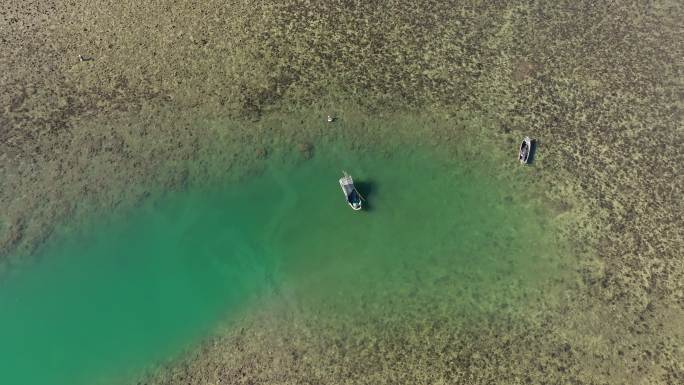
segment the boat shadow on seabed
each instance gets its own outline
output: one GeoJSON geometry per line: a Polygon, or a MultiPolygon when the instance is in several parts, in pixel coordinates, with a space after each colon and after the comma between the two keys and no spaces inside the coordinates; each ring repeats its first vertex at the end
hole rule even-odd
{"type": "Polygon", "coordinates": [[[535,159],[536,152],[538,145],[538,140],[536,139],[532,139],[531,142],[530,151],[528,159],[528,165],[532,165],[534,163],[535,159]]]}
{"type": "Polygon", "coordinates": [[[373,210],[372,197],[375,193],[376,187],[375,183],[371,181],[355,181],[355,186],[358,192],[363,198],[364,210],[369,212],[373,210]]]}

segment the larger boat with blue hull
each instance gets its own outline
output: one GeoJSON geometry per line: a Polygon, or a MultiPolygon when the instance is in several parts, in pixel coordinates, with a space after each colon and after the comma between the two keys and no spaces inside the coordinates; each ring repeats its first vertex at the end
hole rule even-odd
{"type": "Polygon", "coordinates": [[[343,171],[343,177],[339,179],[339,183],[342,190],[345,196],[346,201],[353,210],[357,211],[362,209],[362,198],[361,196],[355,187],[353,181],[352,176],[343,171]]]}

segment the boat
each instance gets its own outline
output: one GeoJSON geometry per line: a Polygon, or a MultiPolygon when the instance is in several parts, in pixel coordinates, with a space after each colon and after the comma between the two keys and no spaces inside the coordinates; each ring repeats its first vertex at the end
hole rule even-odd
{"type": "Polygon", "coordinates": [[[531,160],[531,156],[532,150],[533,140],[526,136],[523,140],[520,146],[519,155],[519,159],[522,165],[523,164],[528,164],[531,160]]]}
{"type": "Polygon", "coordinates": [[[357,211],[362,209],[362,198],[361,196],[355,187],[353,181],[352,176],[343,171],[343,177],[339,179],[339,183],[342,190],[345,196],[346,201],[353,210],[357,211]]]}

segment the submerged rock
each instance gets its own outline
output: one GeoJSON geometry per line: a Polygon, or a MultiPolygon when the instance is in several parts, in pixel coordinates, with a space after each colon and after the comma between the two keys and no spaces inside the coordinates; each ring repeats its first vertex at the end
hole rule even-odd
{"type": "Polygon", "coordinates": [[[266,148],[262,147],[255,149],[255,154],[258,159],[265,159],[268,155],[268,151],[266,148]]]}
{"type": "Polygon", "coordinates": [[[297,149],[304,159],[307,160],[311,159],[313,157],[314,145],[308,142],[303,142],[305,143],[300,143],[297,147],[297,149]]]}

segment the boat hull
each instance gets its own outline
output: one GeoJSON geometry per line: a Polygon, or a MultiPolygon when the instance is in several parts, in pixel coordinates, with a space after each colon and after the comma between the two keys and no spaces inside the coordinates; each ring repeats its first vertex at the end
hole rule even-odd
{"type": "Polygon", "coordinates": [[[354,185],[353,180],[351,176],[346,174],[338,181],[343,192],[348,205],[354,210],[358,211],[362,209],[362,202],[361,198],[354,185]]]}
{"type": "Polygon", "coordinates": [[[522,142],[520,146],[519,155],[519,160],[521,164],[529,164],[529,163],[531,159],[532,147],[532,141],[529,137],[525,137],[522,142]]]}

